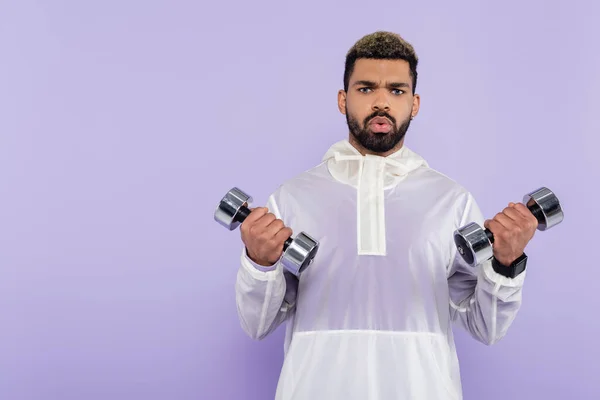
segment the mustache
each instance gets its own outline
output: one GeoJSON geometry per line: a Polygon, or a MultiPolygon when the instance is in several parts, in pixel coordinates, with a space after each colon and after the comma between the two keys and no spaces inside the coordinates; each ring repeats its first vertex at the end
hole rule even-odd
{"type": "Polygon", "coordinates": [[[391,122],[394,126],[396,125],[396,121],[394,117],[383,111],[376,111],[365,118],[364,123],[366,126],[370,120],[376,117],[384,117],[390,120],[391,122]]]}

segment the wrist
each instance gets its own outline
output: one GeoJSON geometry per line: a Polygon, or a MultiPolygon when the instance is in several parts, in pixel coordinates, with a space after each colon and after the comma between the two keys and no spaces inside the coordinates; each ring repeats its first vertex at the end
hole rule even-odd
{"type": "Polygon", "coordinates": [[[271,263],[268,261],[262,260],[255,256],[249,251],[247,247],[246,248],[246,254],[249,259],[255,264],[259,266],[265,268],[269,268],[276,264],[275,263],[271,263]]]}
{"type": "Polygon", "coordinates": [[[523,253],[519,254],[517,254],[505,255],[506,254],[498,255],[494,254],[494,258],[498,261],[497,262],[504,266],[509,266],[515,262],[521,257],[523,253]]]}
{"type": "Polygon", "coordinates": [[[492,266],[494,271],[506,277],[513,278],[519,275],[525,270],[527,262],[528,257],[524,252],[522,255],[515,259],[511,262],[504,263],[499,260],[495,257],[492,258],[492,266]]]}

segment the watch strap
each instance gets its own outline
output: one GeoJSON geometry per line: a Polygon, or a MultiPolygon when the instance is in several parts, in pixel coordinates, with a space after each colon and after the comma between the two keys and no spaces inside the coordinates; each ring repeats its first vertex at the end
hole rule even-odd
{"type": "Polygon", "coordinates": [[[501,264],[494,256],[492,259],[492,266],[494,271],[506,277],[510,278],[514,278],[520,274],[526,269],[527,260],[527,256],[524,252],[520,257],[515,260],[511,265],[507,266],[501,264]]]}

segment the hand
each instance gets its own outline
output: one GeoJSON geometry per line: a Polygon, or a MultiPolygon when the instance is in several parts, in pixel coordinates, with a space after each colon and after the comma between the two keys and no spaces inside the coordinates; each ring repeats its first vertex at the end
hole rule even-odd
{"type": "Polygon", "coordinates": [[[502,264],[507,266],[513,263],[516,259],[522,255],[527,244],[533,237],[538,225],[538,221],[524,204],[520,203],[515,204],[511,202],[502,212],[497,214],[493,219],[485,221],[484,226],[492,232],[494,237],[493,252],[495,259],[502,264]]]}
{"type": "Polygon", "coordinates": [[[274,214],[268,212],[266,207],[253,208],[240,227],[241,237],[246,247],[247,253],[249,258],[256,263],[262,266],[272,266],[277,262],[283,252],[283,246],[285,242],[293,233],[291,229],[284,226],[283,220],[277,219],[274,214]]]}

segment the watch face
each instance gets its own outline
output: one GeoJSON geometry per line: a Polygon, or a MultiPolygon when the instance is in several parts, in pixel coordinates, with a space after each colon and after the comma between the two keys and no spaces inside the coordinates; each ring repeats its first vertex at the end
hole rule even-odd
{"type": "Polygon", "coordinates": [[[516,276],[525,270],[527,260],[527,256],[524,255],[519,259],[517,261],[514,265],[513,270],[513,276],[516,276]]]}
{"type": "Polygon", "coordinates": [[[500,274],[510,278],[513,278],[517,276],[525,270],[527,259],[527,255],[523,254],[509,266],[501,265],[494,257],[492,264],[494,270],[500,274]]]}

